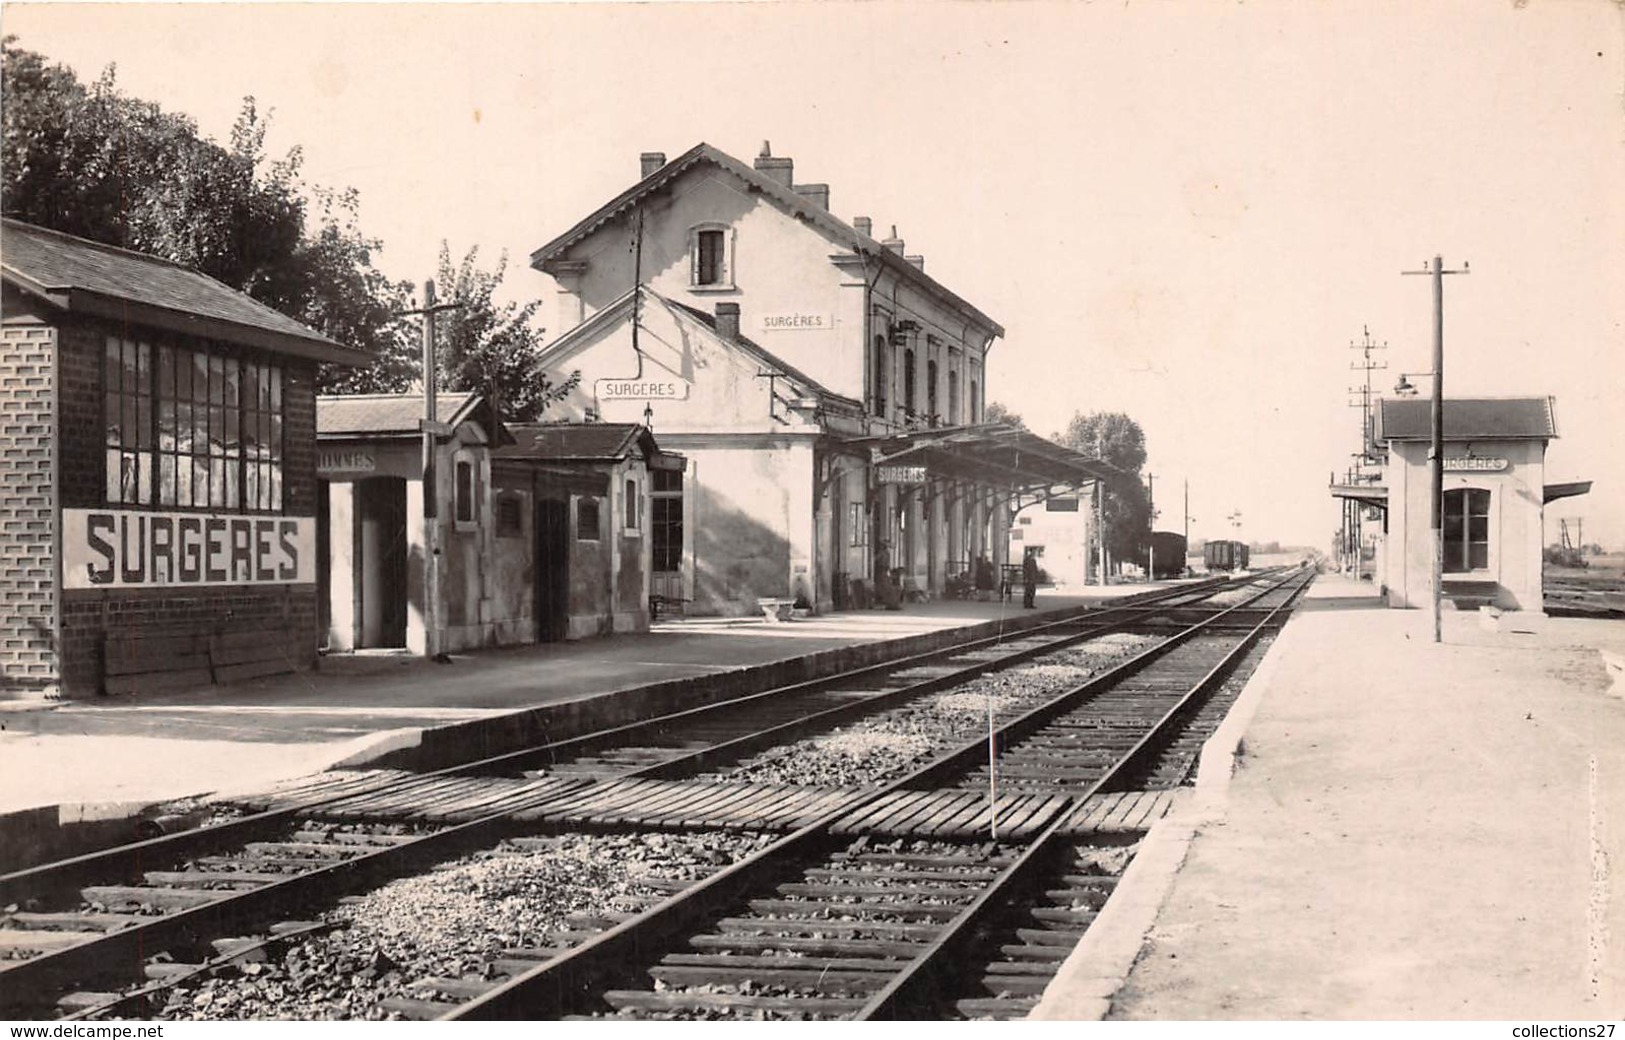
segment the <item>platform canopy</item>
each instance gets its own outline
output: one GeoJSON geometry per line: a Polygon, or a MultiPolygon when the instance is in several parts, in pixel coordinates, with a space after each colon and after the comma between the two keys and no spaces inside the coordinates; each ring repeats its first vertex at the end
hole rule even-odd
{"type": "Polygon", "coordinates": [[[1094,457],[1083,454],[1021,429],[999,423],[917,430],[899,434],[848,439],[842,442],[843,447],[869,451],[872,466],[922,466],[929,478],[964,481],[1021,493],[1064,486],[1072,487],[1100,480],[1112,484],[1132,479],[1122,471],[1094,457]]]}
{"type": "Polygon", "coordinates": [[[1386,508],[1388,493],[1386,486],[1367,484],[1333,484],[1330,489],[1332,496],[1355,501],[1365,505],[1386,508]]]}

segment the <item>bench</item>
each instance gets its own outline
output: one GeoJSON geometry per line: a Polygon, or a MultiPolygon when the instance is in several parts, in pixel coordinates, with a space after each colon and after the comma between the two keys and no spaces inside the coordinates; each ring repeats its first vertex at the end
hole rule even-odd
{"type": "Polygon", "coordinates": [[[791,599],[768,597],[759,597],[757,601],[758,607],[763,611],[764,619],[770,623],[778,623],[789,620],[795,601],[791,599]]]}
{"type": "Polygon", "coordinates": [[[308,664],[311,649],[287,627],[273,627],[217,633],[178,633],[104,636],[103,649],[103,691],[108,694],[134,694],[232,682],[300,670],[308,664]]]}

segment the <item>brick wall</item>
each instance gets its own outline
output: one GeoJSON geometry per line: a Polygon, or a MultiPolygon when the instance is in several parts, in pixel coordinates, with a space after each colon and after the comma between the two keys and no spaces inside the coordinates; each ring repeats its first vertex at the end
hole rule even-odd
{"type": "Polygon", "coordinates": [[[54,503],[53,472],[53,356],[56,348],[55,331],[46,325],[9,324],[0,329],[0,694],[45,695],[58,681],[55,650],[54,503]]]}
{"type": "MultiPolygon", "coordinates": [[[[103,643],[108,636],[186,631],[209,633],[247,629],[291,628],[300,634],[310,653],[296,665],[307,668],[314,660],[319,638],[315,585],[135,590],[64,590],[61,608],[61,682],[64,695],[87,696],[101,692],[103,643]]],[[[143,330],[120,330],[100,322],[66,319],[60,328],[58,406],[61,417],[61,505],[65,508],[97,508],[105,505],[105,455],[101,360],[109,333],[143,335],[143,330]]],[[[315,362],[284,357],[284,513],[291,516],[316,516],[315,429],[315,362]]]]}

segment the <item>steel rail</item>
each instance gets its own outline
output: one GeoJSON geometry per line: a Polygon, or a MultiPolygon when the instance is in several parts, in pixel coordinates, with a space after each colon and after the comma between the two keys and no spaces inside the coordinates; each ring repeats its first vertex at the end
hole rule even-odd
{"type": "MultiPolygon", "coordinates": [[[[907,790],[940,777],[945,761],[963,762],[970,756],[986,752],[986,740],[979,739],[879,789],[858,802],[835,809],[784,838],[637,915],[503,983],[484,994],[449,1010],[440,1020],[472,1020],[551,1019],[589,1010],[596,993],[642,971],[642,954],[701,924],[720,908],[736,901],[745,893],[794,870],[809,857],[836,849],[851,839],[830,833],[833,825],[896,791],[907,790]]],[[[1153,660],[1165,642],[1074,689],[1060,694],[1044,707],[1064,702],[1051,716],[1076,705],[1080,697],[1130,677],[1153,660]]],[[[1014,721],[1024,722],[1045,708],[1040,708],[1014,721]]]]}
{"type": "MultiPolygon", "coordinates": [[[[1027,888],[1065,838],[1084,802],[1093,795],[1123,789],[1133,774],[1167,737],[1179,721],[1212,694],[1266,630],[1270,618],[1258,623],[1170,709],[1078,799],[1080,808],[1057,819],[1030,843],[1023,853],[994,880],[981,895],[945,926],[941,934],[885,986],[854,1016],[855,1020],[893,1020],[919,1017],[921,1005],[928,1005],[954,971],[953,963],[966,954],[982,937],[978,929],[985,916],[1010,904],[1018,893],[1027,888]]],[[[1271,617],[1290,611],[1307,582],[1271,612],[1271,617]]]]}

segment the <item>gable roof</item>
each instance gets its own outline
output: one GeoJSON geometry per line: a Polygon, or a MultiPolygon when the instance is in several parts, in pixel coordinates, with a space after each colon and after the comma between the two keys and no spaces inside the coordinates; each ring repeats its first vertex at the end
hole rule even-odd
{"type": "MultiPolygon", "coordinates": [[[[1457,398],[1444,400],[1443,432],[1446,441],[1531,439],[1548,440],[1557,437],[1553,399],[1549,397],[1520,397],[1516,398],[1457,398]]],[[[1382,399],[1378,413],[1375,437],[1377,441],[1431,441],[1431,400],[1419,398],[1382,399]]]]}
{"type": "Polygon", "coordinates": [[[717,329],[715,315],[693,306],[668,298],[645,285],[629,291],[546,346],[541,354],[544,359],[554,353],[567,353],[574,344],[618,320],[629,318],[630,304],[634,295],[666,309],[681,321],[690,321],[707,330],[718,343],[734,349],[802,385],[808,393],[856,408],[861,408],[860,402],[832,390],[742,334],[734,339],[725,338],[717,329]]]}
{"type": "Polygon", "coordinates": [[[856,254],[873,259],[926,292],[943,299],[1000,338],[1005,334],[1001,325],[886,246],[782,184],[703,141],[628,188],[556,238],[531,253],[530,266],[547,273],[563,253],[623,213],[632,210],[648,196],[665,187],[699,163],[709,162],[737,177],[856,254]]]}
{"type": "MultiPolygon", "coordinates": [[[[319,438],[386,438],[421,435],[425,408],[424,394],[321,395],[317,397],[317,434],[319,438]]],[[[493,444],[511,443],[513,439],[506,425],[498,421],[485,398],[476,392],[437,392],[436,412],[448,426],[454,427],[466,421],[475,421],[484,426],[493,444]]]]}
{"type": "Polygon", "coordinates": [[[624,460],[636,451],[647,457],[658,452],[652,433],[644,425],[620,423],[537,423],[510,426],[515,442],[494,452],[496,458],[520,458],[564,462],[608,462],[624,460]]]}
{"type": "Polygon", "coordinates": [[[239,291],[193,269],[168,260],[5,218],[0,266],[6,281],[58,308],[122,322],[126,321],[327,362],[362,365],[372,361],[368,352],[343,345],[239,291]]]}

